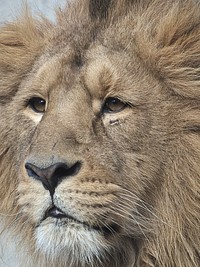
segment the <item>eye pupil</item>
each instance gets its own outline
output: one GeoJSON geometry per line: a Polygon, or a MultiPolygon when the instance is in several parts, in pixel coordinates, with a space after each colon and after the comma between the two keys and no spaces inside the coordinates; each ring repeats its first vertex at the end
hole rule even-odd
{"type": "Polygon", "coordinates": [[[103,111],[106,112],[119,112],[125,108],[126,106],[126,104],[117,98],[110,98],[106,99],[106,100],[103,107],[103,111]]]}
{"type": "Polygon", "coordinates": [[[46,102],[44,99],[38,97],[34,97],[30,99],[28,103],[28,106],[35,112],[39,113],[43,113],[45,112],[46,102]]]}

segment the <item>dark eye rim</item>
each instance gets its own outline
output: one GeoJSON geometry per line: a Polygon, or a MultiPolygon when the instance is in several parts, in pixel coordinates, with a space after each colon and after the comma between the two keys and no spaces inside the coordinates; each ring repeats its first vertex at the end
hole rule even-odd
{"type": "Polygon", "coordinates": [[[27,106],[31,109],[36,113],[42,113],[42,115],[45,111],[46,105],[46,100],[41,97],[36,97],[38,96],[30,98],[27,102],[27,106]],[[35,107],[35,101],[40,101],[44,102],[44,109],[43,111],[39,110],[35,107]]]}
{"type": "Polygon", "coordinates": [[[107,98],[106,98],[102,106],[101,114],[102,112],[102,114],[107,113],[116,113],[120,112],[129,106],[130,106],[129,103],[122,101],[120,98],[116,97],[109,97],[107,98]],[[122,107],[117,110],[113,110],[109,109],[106,105],[111,101],[113,100],[116,100],[122,103],[122,107]]]}

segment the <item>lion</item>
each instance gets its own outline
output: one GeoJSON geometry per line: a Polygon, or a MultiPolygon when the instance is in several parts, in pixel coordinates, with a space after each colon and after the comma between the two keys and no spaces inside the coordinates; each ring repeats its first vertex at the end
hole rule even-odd
{"type": "MultiPolygon", "coordinates": [[[[57,10],[57,19],[55,23],[43,17],[34,17],[28,10],[14,22],[3,25],[0,30],[0,179],[1,244],[4,251],[10,258],[12,253],[18,259],[10,266],[37,267],[200,267],[200,261],[200,3],[195,0],[117,0],[113,1],[89,0],[76,0],[66,2],[66,8],[57,10]],[[10,245],[16,249],[9,252],[10,245]]],[[[0,256],[4,261],[6,267],[5,255],[0,256]]]]}

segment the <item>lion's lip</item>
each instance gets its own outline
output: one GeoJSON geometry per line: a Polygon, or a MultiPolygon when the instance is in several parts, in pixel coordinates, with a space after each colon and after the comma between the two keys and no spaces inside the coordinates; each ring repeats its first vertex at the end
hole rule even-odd
{"type": "Polygon", "coordinates": [[[46,210],[48,211],[46,211],[42,221],[43,221],[50,217],[58,219],[67,219],[71,221],[73,221],[80,224],[84,224],[84,222],[82,222],[71,216],[67,214],[59,208],[54,205],[52,206],[51,207],[46,210]]]}
{"type": "Polygon", "coordinates": [[[102,226],[91,225],[86,222],[82,222],[71,216],[62,211],[61,209],[55,206],[51,206],[45,213],[44,217],[42,221],[46,220],[49,216],[50,217],[58,219],[67,219],[74,222],[78,224],[81,224],[87,228],[92,229],[93,229],[104,234],[104,235],[108,235],[116,233],[118,229],[117,229],[116,225],[111,225],[100,227],[102,226]]]}
{"type": "Polygon", "coordinates": [[[45,216],[45,220],[47,217],[51,217],[59,219],[66,218],[68,217],[67,214],[62,211],[62,210],[55,206],[52,207],[46,211],[45,216]]]}

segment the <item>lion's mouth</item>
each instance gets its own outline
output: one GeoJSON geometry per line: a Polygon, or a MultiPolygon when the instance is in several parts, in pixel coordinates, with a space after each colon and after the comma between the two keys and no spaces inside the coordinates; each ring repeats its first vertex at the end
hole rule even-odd
{"type": "Polygon", "coordinates": [[[60,220],[66,220],[66,222],[72,222],[76,224],[82,225],[86,228],[90,230],[95,230],[107,236],[115,233],[119,231],[119,227],[115,224],[104,226],[91,225],[86,222],[79,221],[79,220],[69,215],[64,212],[59,208],[55,206],[51,206],[45,213],[45,214],[42,220],[43,221],[50,217],[60,220]]]}
{"type": "Polygon", "coordinates": [[[48,208],[43,219],[44,220],[49,217],[57,218],[58,219],[67,218],[70,216],[66,216],[68,215],[62,211],[62,210],[55,206],[52,207],[49,208],[49,210],[48,208]]]}

